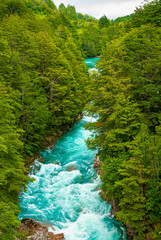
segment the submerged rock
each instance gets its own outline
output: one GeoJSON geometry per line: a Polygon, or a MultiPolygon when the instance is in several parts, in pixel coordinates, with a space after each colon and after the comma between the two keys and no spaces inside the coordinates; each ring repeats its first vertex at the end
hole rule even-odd
{"type": "Polygon", "coordinates": [[[101,191],[102,190],[101,187],[99,187],[94,190],[95,191],[101,191]]]}
{"type": "Polygon", "coordinates": [[[68,166],[67,169],[67,171],[72,171],[77,170],[77,167],[75,166],[68,166]]]}
{"type": "Polygon", "coordinates": [[[43,223],[43,227],[44,226],[48,228],[50,228],[54,231],[56,231],[53,226],[52,224],[48,223],[43,223]]]}
{"type": "Polygon", "coordinates": [[[41,165],[36,159],[35,161],[30,167],[30,173],[34,175],[41,169],[41,165]],[[35,164],[34,165],[34,163],[35,163],[35,164]]]}
{"type": "Polygon", "coordinates": [[[58,165],[58,162],[54,161],[53,160],[52,164],[57,165],[58,165]]]}
{"type": "Polygon", "coordinates": [[[48,227],[44,225],[41,223],[39,223],[32,219],[26,218],[27,219],[22,219],[20,228],[22,229],[20,230],[27,231],[29,233],[29,237],[28,235],[27,240],[62,240],[64,239],[64,235],[63,233],[59,234],[55,234],[51,232],[48,231],[48,227]]]}
{"type": "Polygon", "coordinates": [[[44,162],[44,158],[40,158],[39,161],[39,162],[43,163],[44,162]]]}

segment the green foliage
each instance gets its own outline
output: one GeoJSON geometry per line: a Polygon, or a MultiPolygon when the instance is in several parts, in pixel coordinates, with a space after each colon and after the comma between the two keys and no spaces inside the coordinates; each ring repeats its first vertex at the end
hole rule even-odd
{"type": "Polygon", "coordinates": [[[133,14],[129,15],[123,17],[119,17],[114,20],[111,20],[111,23],[118,23],[118,24],[122,22],[125,22],[132,19],[133,14]]]}
{"type": "MultiPolygon", "coordinates": [[[[33,156],[39,149],[42,145],[45,136],[50,130],[50,133],[59,130],[63,130],[72,125],[74,121],[88,100],[88,88],[89,82],[87,69],[80,52],[79,47],[76,43],[77,34],[69,18],[63,13],[58,11],[52,1],[48,0],[44,1],[40,0],[8,0],[6,1],[0,1],[0,16],[1,20],[0,27],[0,124],[0,217],[0,239],[4,240],[8,239],[13,240],[17,234],[17,230],[20,223],[18,219],[19,209],[18,205],[19,201],[19,193],[26,189],[27,182],[32,180],[28,176],[24,164],[27,160],[27,156],[33,156]]],[[[73,14],[74,9],[70,7],[70,10],[73,14]]]]}
{"type": "Polygon", "coordinates": [[[155,25],[161,27],[161,14],[160,16],[161,8],[161,4],[160,0],[155,0],[149,3],[144,3],[146,4],[142,7],[138,8],[135,10],[135,14],[133,14],[132,19],[132,26],[135,27],[140,27],[141,25],[145,25],[150,23],[155,25]]]}
{"type": "Polygon", "coordinates": [[[27,11],[32,10],[29,12],[33,12],[40,15],[49,15],[53,13],[53,10],[56,10],[56,7],[54,3],[50,0],[20,0],[23,1],[26,7],[26,9],[27,11]]]}
{"type": "Polygon", "coordinates": [[[25,7],[25,5],[23,1],[21,0],[6,0],[4,4],[4,1],[0,0],[1,12],[1,13],[4,17],[4,15],[9,15],[16,14],[20,15],[24,14],[27,10],[25,7]]]}
{"type": "Polygon", "coordinates": [[[98,148],[101,161],[102,161],[101,170],[102,188],[107,199],[117,204],[115,216],[134,232],[135,239],[144,240],[151,236],[151,239],[160,239],[160,220],[161,210],[160,206],[161,196],[161,185],[160,181],[161,171],[161,155],[160,151],[161,147],[160,124],[160,104],[161,100],[160,95],[161,87],[160,83],[161,75],[160,71],[161,55],[161,31],[159,23],[159,16],[153,17],[154,11],[156,14],[159,8],[160,1],[154,1],[137,10],[130,19],[123,24],[112,23],[108,28],[101,31],[106,36],[107,31],[109,35],[104,42],[104,46],[98,66],[98,74],[94,73],[91,85],[91,102],[87,108],[90,114],[98,114],[97,122],[89,124],[86,127],[94,130],[94,136],[86,141],[90,149],[98,148]],[[114,32],[118,26],[120,33],[114,32]]]}
{"type": "Polygon", "coordinates": [[[77,18],[76,10],[75,7],[68,4],[68,5],[66,8],[65,6],[62,2],[59,7],[59,10],[63,12],[68,18],[72,20],[76,20],[77,18]]]}
{"type": "Polygon", "coordinates": [[[101,28],[105,28],[109,27],[109,26],[111,23],[109,19],[104,15],[105,16],[103,16],[100,18],[98,24],[100,29],[101,28]]]}
{"type": "Polygon", "coordinates": [[[52,9],[56,9],[56,6],[52,0],[45,0],[45,3],[52,9]]]}
{"type": "Polygon", "coordinates": [[[18,206],[18,192],[25,188],[26,184],[30,179],[23,173],[26,171],[24,165],[22,155],[21,156],[23,143],[20,140],[20,135],[22,134],[22,130],[17,128],[16,124],[15,114],[15,110],[13,102],[14,100],[14,93],[9,90],[2,84],[0,84],[0,134],[1,132],[0,139],[0,189],[1,187],[0,196],[0,220],[1,218],[0,227],[1,231],[0,232],[0,238],[5,240],[6,239],[14,239],[15,231],[19,225],[19,221],[17,220],[19,211],[18,206]]]}
{"type": "Polygon", "coordinates": [[[0,217],[1,221],[0,228],[1,230],[0,235],[0,239],[3,240],[7,240],[5,239],[12,240],[16,237],[15,236],[16,232],[14,231],[20,226],[20,222],[16,219],[15,215],[15,211],[17,211],[17,216],[18,214],[18,206],[17,206],[10,202],[9,204],[8,204],[4,202],[0,202],[0,217]]]}
{"type": "Polygon", "coordinates": [[[144,187],[146,183],[146,179],[144,177],[146,170],[143,164],[142,164],[137,160],[135,158],[131,158],[127,161],[124,161],[121,166],[119,170],[120,176],[121,174],[122,179],[116,182],[115,183],[115,187],[119,189],[121,193],[120,201],[119,205],[120,207],[120,211],[118,211],[116,215],[118,219],[122,221],[125,224],[130,224],[131,227],[133,227],[139,236],[139,237],[143,237],[143,232],[145,231],[146,227],[146,223],[145,218],[147,213],[146,208],[146,199],[144,193],[144,187]]]}
{"type": "Polygon", "coordinates": [[[61,4],[58,11],[52,0],[0,0],[0,113],[0,185],[1,189],[0,196],[0,239],[9,239],[13,240],[19,225],[18,216],[19,211],[18,204],[18,193],[26,187],[27,182],[32,180],[27,177],[24,162],[26,155],[32,156],[40,148],[45,135],[49,132],[69,127],[86,104],[90,96],[90,103],[87,110],[92,114],[98,114],[99,118],[96,123],[88,124],[87,128],[94,130],[94,137],[87,141],[90,148],[99,148],[100,156],[102,163],[102,187],[108,200],[112,198],[119,204],[116,215],[118,219],[135,230],[138,239],[144,240],[145,232],[157,240],[160,236],[159,225],[161,211],[160,204],[161,199],[160,190],[160,178],[161,174],[160,155],[161,144],[160,111],[161,46],[160,11],[160,0],[154,1],[137,9],[133,15],[111,21],[104,16],[99,20],[87,15],[78,14],[74,6],[61,4]],[[94,73],[90,85],[86,66],[81,55],[90,57],[102,54],[98,74],[94,73]]]}
{"type": "Polygon", "coordinates": [[[121,175],[119,171],[123,162],[128,159],[128,157],[126,153],[123,153],[118,156],[114,157],[113,157],[109,155],[104,155],[103,151],[100,156],[100,157],[102,161],[102,167],[101,165],[102,172],[101,176],[102,182],[102,187],[101,185],[102,190],[106,193],[106,196],[108,200],[111,200],[112,197],[116,199],[120,199],[121,196],[121,192],[119,188],[117,187],[115,183],[120,181],[122,179],[121,175]]]}
{"type": "Polygon", "coordinates": [[[85,26],[83,30],[80,35],[80,40],[81,48],[85,57],[90,57],[99,55],[101,51],[101,39],[100,34],[101,34],[99,29],[98,24],[91,22],[86,26],[85,26]],[[90,32],[89,30],[90,28],[90,32]]]}

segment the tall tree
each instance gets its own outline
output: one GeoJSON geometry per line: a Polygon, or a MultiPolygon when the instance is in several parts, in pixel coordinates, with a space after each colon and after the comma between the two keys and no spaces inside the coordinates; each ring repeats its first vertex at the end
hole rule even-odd
{"type": "Polygon", "coordinates": [[[101,28],[105,28],[109,27],[111,23],[109,19],[104,15],[105,16],[103,16],[100,18],[98,24],[100,29],[101,28]]]}
{"type": "Polygon", "coordinates": [[[18,128],[16,123],[15,114],[14,115],[15,110],[13,106],[15,101],[17,93],[11,89],[6,87],[2,84],[0,84],[0,109],[1,107],[0,116],[0,184],[1,188],[0,197],[0,210],[1,208],[0,215],[1,220],[0,227],[1,231],[0,232],[0,238],[3,240],[7,239],[11,240],[14,239],[15,234],[15,230],[19,227],[19,221],[17,220],[19,211],[18,204],[18,194],[22,189],[26,187],[27,181],[29,181],[29,177],[24,174],[25,172],[24,163],[22,155],[22,150],[23,144],[20,138],[22,134],[22,130],[18,128]]]}

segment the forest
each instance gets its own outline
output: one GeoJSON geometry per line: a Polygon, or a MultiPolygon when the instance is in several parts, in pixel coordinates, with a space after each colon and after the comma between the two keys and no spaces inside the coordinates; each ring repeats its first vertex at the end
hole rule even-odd
{"type": "Polygon", "coordinates": [[[88,148],[98,149],[101,162],[101,169],[102,189],[106,200],[113,203],[115,217],[125,225],[130,239],[145,240],[161,240],[161,184],[160,180],[161,174],[161,129],[160,125],[161,117],[160,111],[161,105],[160,97],[161,87],[161,1],[157,0],[136,9],[134,14],[113,20],[109,20],[105,15],[98,20],[93,17],[77,13],[74,6],[61,4],[58,9],[51,0],[0,0],[0,190],[0,240],[14,240],[16,235],[19,239],[25,239],[24,234],[19,231],[20,222],[18,218],[19,212],[19,193],[26,188],[28,182],[33,180],[28,177],[28,170],[29,158],[34,156],[40,149],[44,147],[43,143],[45,138],[50,135],[57,135],[59,131],[65,132],[72,125],[78,116],[85,108],[91,116],[97,114],[99,117],[96,123],[87,123],[86,128],[94,131],[93,137],[87,141],[88,148]],[[98,65],[98,72],[89,73],[83,58],[99,56],[101,54],[101,59],[98,65]]]}
{"type": "Polygon", "coordinates": [[[89,77],[87,72],[87,68],[84,62],[80,51],[73,36],[75,31],[72,32],[70,20],[62,13],[58,11],[52,1],[8,0],[6,1],[0,0],[0,7],[0,91],[0,169],[0,229],[0,240],[13,240],[16,229],[18,229],[20,222],[18,220],[19,209],[18,205],[19,201],[19,192],[26,187],[27,182],[31,180],[27,175],[28,169],[26,168],[29,156],[33,156],[43,145],[43,141],[46,136],[51,135],[70,126],[82,110],[87,101],[89,95],[88,91],[89,77]]]}
{"type": "Polygon", "coordinates": [[[94,130],[95,136],[87,141],[89,148],[98,148],[100,157],[102,164],[101,168],[102,188],[106,199],[114,205],[115,217],[126,225],[129,239],[161,239],[161,184],[160,180],[161,176],[161,127],[160,125],[161,117],[160,111],[161,105],[161,15],[161,1],[154,1],[136,10],[131,19],[123,23],[121,34],[104,45],[101,55],[101,59],[98,65],[99,73],[93,73],[92,83],[91,103],[86,107],[91,114],[97,114],[99,117],[96,123],[90,123],[86,128],[94,130]]]}

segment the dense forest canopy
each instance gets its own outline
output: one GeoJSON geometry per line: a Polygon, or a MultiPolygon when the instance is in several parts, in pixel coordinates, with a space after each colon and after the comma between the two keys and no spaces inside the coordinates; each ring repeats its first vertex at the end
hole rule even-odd
{"type": "Polygon", "coordinates": [[[82,57],[79,47],[76,43],[77,33],[73,27],[69,18],[64,14],[56,9],[54,3],[50,0],[43,1],[39,0],[9,0],[5,1],[0,0],[0,61],[0,120],[0,184],[1,188],[0,195],[0,239],[5,240],[13,240],[19,223],[17,219],[19,211],[18,202],[18,194],[21,190],[26,188],[26,183],[31,180],[26,175],[27,171],[24,165],[28,160],[28,156],[33,156],[42,145],[45,136],[54,134],[59,130],[63,131],[72,125],[88,100],[88,92],[89,78],[86,66],[82,57]]]}
{"type": "Polygon", "coordinates": [[[89,139],[87,143],[90,148],[98,148],[100,158],[102,162],[101,170],[102,186],[105,198],[113,203],[116,218],[124,223],[127,227],[129,239],[161,239],[161,207],[160,203],[161,199],[161,184],[160,180],[161,174],[161,128],[160,124],[161,118],[160,110],[161,106],[161,30],[160,26],[161,20],[161,12],[160,11],[161,1],[154,1],[136,10],[129,20],[123,23],[122,30],[120,35],[108,40],[104,46],[98,66],[98,73],[93,73],[91,100],[87,110],[92,114],[98,114],[99,117],[96,123],[87,124],[87,128],[95,130],[95,137],[89,139]]]}
{"type": "Polygon", "coordinates": [[[43,141],[46,136],[57,134],[58,131],[63,131],[72,125],[78,115],[89,101],[87,108],[89,113],[99,115],[97,122],[86,126],[95,131],[95,136],[86,143],[91,148],[98,148],[102,166],[102,187],[106,199],[112,201],[117,208],[115,216],[125,224],[131,235],[140,240],[149,239],[161,239],[160,220],[161,209],[159,204],[161,199],[161,185],[160,181],[161,171],[160,109],[161,49],[161,0],[156,0],[137,9],[134,14],[109,21],[108,17],[103,16],[98,20],[90,16],[77,13],[74,6],[61,4],[57,10],[53,0],[0,0],[0,121],[0,220],[0,240],[14,240],[16,235],[21,239],[25,239],[25,234],[18,231],[20,223],[17,219],[19,213],[18,200],[20,191],[25,190],[27,183],[32,180],[27,176],[27,167],[29,157],[34,155],[43,145],[43,141]],[[94,72],[91,77],[88,72],[83,58],[96,56],[101,54],[101,59],[98,68],[98,73],[94,72]]]}
{"type": "Polygon", "coordinates": [[[83,55],[83,57],[94,57],[101,54],[103,46],[104,46],[107,41],[111,40],[116,37],[117,37],[121,34],[123,34],[121,30],[123,26],[122,23],[127,21],[131,19],[132,15],[127,16],[115,19],[116,20],[111,20],[106,17],[108,16],[103,16],[98,20],[95,18],[86,14],[86,15],[80,14],[82,13],[77,13],[75,7],[68,4],[66,8],[62,2],[59,6],[59,11],[61,12],[70,19],[74,29],[76,30],[77,34],[77,39],[75,35],[75,38],[80,47],[80,49],[83,55]]]}

